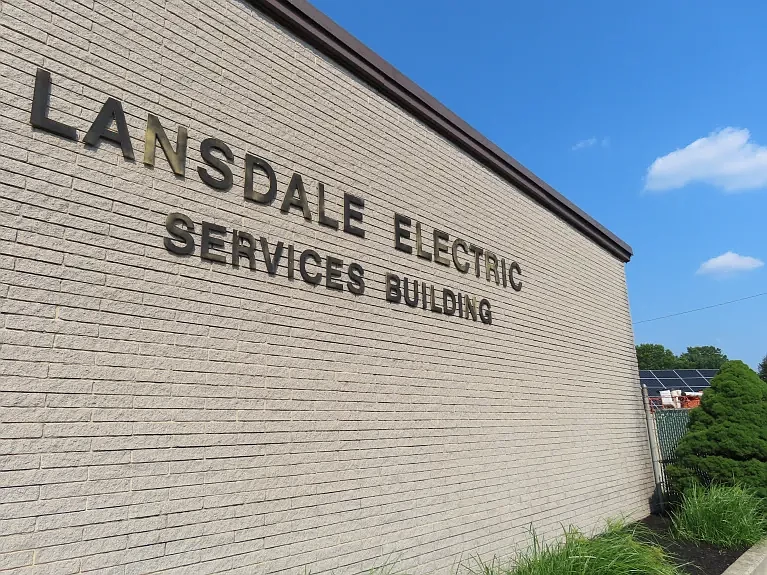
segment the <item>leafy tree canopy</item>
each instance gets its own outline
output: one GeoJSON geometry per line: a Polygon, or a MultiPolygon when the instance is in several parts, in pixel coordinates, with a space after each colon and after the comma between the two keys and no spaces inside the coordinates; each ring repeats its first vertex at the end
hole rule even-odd
{"type": "Polygon", "coordinates": [[[637,359],[640,370],[661,369],[673,369],[678,367],[678,358],[672,351],[659,344],[647,344],[641,344],[636,346],[637,359]]]}
{"type": "Polygon", "coordinates": [[[767,497],[767,382],[762,381],[753,370],[741,361],[727,361],[712,382],[711,387],[704,392],[700,406],[691,412],[689,430],[681,440],[676,450],[677,462],[666,469],[675,488],[682,490],[696,483],[712,483],[753,487],[761,497],[767,497]]]}
{"type": "Polygon", "coordinates": [[[720,369],[724,363],[728,361],[727,356],[722,353],[721,349],[711,346],[702,346],[698,347],[688,347],[686,352],[679,356],[680,367],[686,367],[696,369],[720,369]]]}
{"type": "Polygon", "coordinates": [[[766,382],[767,382],[767,354],[760,363],[758,367],[758,374],[761,379],[766,382]]]}
{"type": "MultiPolygon", "coordinates": [[[[638,365],[640,370],[679,369],[719,369],[729,359],[719,348],[712,346],[687,347],[687,351],[677,356],[670,350],[659,344],[641,344],[636,346],[638,365]]],[[[767,364],[764,369],[767,371],[767,364]]]]}

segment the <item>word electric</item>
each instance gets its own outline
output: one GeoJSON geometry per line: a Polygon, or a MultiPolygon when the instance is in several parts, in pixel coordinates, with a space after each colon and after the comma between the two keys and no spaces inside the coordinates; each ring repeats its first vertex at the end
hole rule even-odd
{"type": "MultiPolygon", "coordinates": [[[[449,233],[434,228],[432,235],[432,249],[424,250],[421,222],[415,221],[415,252],[418,257],[430,261],[449,267],[453,265],[460,273],[468,273],[473,263],[476,277],[480,279],[483,268],[486,281],[494,281],[496,285],[511,286],[513,290],[519,292],[522,288],[522,282],[516,278],[523,274],[517,261],[512,261],[507,268],[505,257],[500,259],[491,251],[467,242],[460,238],[454,238],[451,246],[449,233]]],[[[394,213],[394,231],[395,249],[409,254],[413,253],[413,246],[407,242],[411,239],[411,218],[402,214],[394,213]]]]}

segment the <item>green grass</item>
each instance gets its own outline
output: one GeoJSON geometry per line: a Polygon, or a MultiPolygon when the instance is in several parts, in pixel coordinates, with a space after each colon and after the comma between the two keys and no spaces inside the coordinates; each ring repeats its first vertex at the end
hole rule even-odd
{"type": "Polygon", "coordinates": [[[609,524],[605,532],[590,539],[574,528],[567,529],[561,542],[549,545],[542,542],[533,534],[533,546],[530,551],[518,554],[512,562],[513,567],[505,567],[496,562],[484,563],[476,559],[466,568],[474,575],[681,575],[681,571],[671,563],[660,547],[647,542],[653,537],[638,525],[627,526],[619,523],[609,524]]]}
{"type": "Polygon", "coordinates": [[[767,536],[767,509],[764,502],[752,490],[739,487],[714,485],[709,488],[693,487],[685,493],[677,511],[672,514],[673,530],[676,537],[683,540],[709,543],[723,548],[738,548],[751,546],[767,536]]]}

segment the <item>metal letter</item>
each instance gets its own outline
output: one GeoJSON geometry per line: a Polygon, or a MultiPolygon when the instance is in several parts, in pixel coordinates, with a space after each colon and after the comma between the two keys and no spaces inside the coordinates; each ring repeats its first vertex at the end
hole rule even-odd
{"type": "Polygon", "coordinates": [[[386,273],[386,300],[390,302],[396,303],[400,303],[401,299],[400,280],[398,276],[392,273],[386,273]]]}
{"type": "Polygon", "coordinates": [[[239,267],[239,261],[242,256],[247,257],[249,261],[249,268],[252,270],[256,270],[256,264],[254,250],[254,238],[248,233],[235,230],[234,229],[232,237],[232,266],[236,268],[239,267]]]}
{"type": "Polygon", "coordinates": [[[181,255],[188,255],[194,253],[195,243],[192,234],[195,229],[191,219],[185,215],[180,213],[170,213],[166,219],[166,231],[177,240],[184,241],[183,245],[175,245],[173,238],[164,238],[164,245],[169,252],[181,255]],[[175,225],[180,222],[184,224],[186,230],[175,225]]]}
{"type": "Polygon", "coordinates": [[[348,269],[348,273],[350,280],[347,284],[347,288],[353,295],[360,295],[364,294],[365,285],[363,277],[364,277],[364,270],[359,263],[351,263],[348,269]]]}
{"type": "Polygon", "coordinates": [[[417,280],[413,280],[413,288],[414,298],[412,301],[409,297],[409,291],[408,286],[409,282],[407,277],[404,277],[403,280],[404,294],[404,298],[407,305],[411,307],[417,307],[418,303],[419,296],[418,291],[418,284],[417,280]]]}
{"type": "Polygon", "coordinates": [[[226,232],[226,228],[219,225],[203,221],[202,224],[201,251],[200,258],[215,262],[226,263],[226,257],[221,254],[211,253],[209,249],[223,249],[225,244],[223,238],[212,236],[210,232],[224,235],[226,232]]]}
{"type": "Polygon", "coordinates": [[[185,166],[187,143],[187,129],[183,126],[179,126],[177,134],[177,143],[176,150],[173,149],[167,136],[157,116],[152,114],[148,114],[147,124],[145,136],[144,164],[150,166],[154,167],[155,163],[155,149],[158,140],[168,162],[172,170],[176,175],[183,176],[185,172],[185,166]]]}
{"type": "Polygon", "coordinates": [[[495,278],[496,284],[500,283],[497,267],[498,267],[498,261],[496,256],[492,252],[488,251],[485,254],[486,276],[486,281],[490,281],[490,275],[492,270],[495,278]]]}
{"type": "Polygon", "coordinates": [[[434,262],[446,266],[450,266],[450,260],[440,254],[447,253],[448,248],[446,244],[441,241],[447,242],[449,239],[449,235],[445,232],[435,229],[433,231],[433,240],[434,262]]]}
{"type": "Polygon", "coordinates": [[[490,307],[490,302],[486,299],[481,299],[479,306],[479,313],[482,323],[488,325],[492,325],[492,315],[490,307]]]}
{"type": "Polygon", "coordinates": [[[431,311],[433,312],[442,313],[442,308],[436,304],[436,301],[434,285],[430,285],[430,289],[431,311]]]}
{"type": "Polygon", "coordinates": [[[410,218],[401,214],[395,213],[394,217],[395,239],[395,249],[408,253],[412,253],[412,246],[402,243],[400,239],[410,239],[410,231],[406,229],[402,229],[403,227],[408,227],[412,224],[410,218]]]}
{"type": "Polygon", "coordinates": [[[344,232],[364,239],[365,235],[365,231],[361,228],[356,226],[351,223],[352,220],[362,223],[363,219],[363,214],[361,210],[364,209],[364,199],[348,193],[344,193],[344,232]],[[354,209],[355,207],[360,209],[358,210],[354,209]]]}
{"type": "Polygon", "coordinates": [[[476,277],[479,278],[480,276],[479,264],[479,260],[480,256],[485,252],[481,247],[474,246],[472,243],[469,247],[469,251],[474,254],[475,258],[475,267],[476,277]]]}
{"type": "Polygon", "coordinates": [[[303,251],[299,260],[299,270],[301,275],[305,282],[315,285],[319,284],[322,280],[322,274],[320,273],[313,275],[309,274],[306,268],[307,259],[311,258],[317,266],[321,265],[321,259],[318,253],[311,249],[303,251]]]}
{"type": "Polygon", "coordinates": [[[103,105],[97,117],[84,137],[83,142],[92,147],[97,147],[100,139],[104,139],[120,145],[124,159],[134,160],[134,154],[125,117],[120,101],[110,97],[103,105]],[[109,127],[114,120],[117,131],[110,130],[109,127]]]}
{"type": "Polygon", "coordinates": [[[456,308],[456,301],[455,294],[450,290],[446,288],[443,288],[443,303],[444,313],[451,316],[455,314],[456,308]]]}
{"type": "Polygon", "coordinates": [[[457,247],[461,247],[466,255],[468,253],[467,248],[467,243],[462,239],[458,238],[453,242],[452,249],[452,256],[453,262],[456,268],[459,272],[463,273],[467,273],[469,269],[470,265],[469,263],[463,263],[459,262],[457,252],[457,247]]]}
{"type": "Polygon", "coordinates": [[[335,281],[342,276],[342,272],[343,260],[329,255],[326,258],[326,271],[325,282],[326,288],[336,290],[343,291],[343,283],[335,281]]]}
{"type": "Polygon", "coordinates": [[[294,245],[289,243],[288,248],[288,267],[287,276],[290,280],[294,279],[294,266],[295,260],[294,251],[294,245]]]}
{"type": "Polygon", "coordinates": [[[507,280],[506,269],[505,258],[501,258],[501,263],[500,265],[502,274],[503,286],[504,288],[507,287],[507,280]]]}
{"type": "Polygon", "coordinates": [[[416,220],[416,255],[421,258],[431,261],[432,257],[431,252],[425,252],[423,249],[422,237],[421,232],[421,223],[416,220]]]}
{"type": "Polygon", "coordinates": [[[515,282],[513,272],[516,271],[518,275],[522,275],[520,267],[518,263],[514,261],[510,264],[509,275],[509,280],[513,289],[518,292],[522,290],[522,281],[515,282]]]}
{"type": "Polygon", "coordinates": [[[331,228],[337,230],[339,226],[338,221],[333,218],[326,215],[325,210],[325,191],[323,182],[318,182],[318,199],[319,221],[320,224],[331,228]]]}
{"type": "Polygon", "coordinates": [[[275,173],[270,165],[264,160],[250,154],[246,154],[245,161],[245,174],[244,197],[249,200],[262,204],[268,205],[272,203],[276,197],[277,185],[275,173]],[[265,194],[255,192],[253,186],[253,173],[254,167],[259,167],[267,176],[269,180],[269,191],[265,194]]]}
{"type": "Polygon", "coordinates": [[[73,141],[77,141],[77,133],[75,128],[60,122],[53,120],[48,117],[48,113],[51,85],[51,76],[49,72],[41,68],[37,68],[36,74],[31,113],[30,122],[33,127],[39,129],[52,133],[73,141]]]}
{"type": "Polygon", "coordinates": [[[476,297],[469,298],[467,294],[465,297],[465,303],[466,313],[465,318],[468,319],[470,314],[475,322],[477,320],[476,305],[476,297]]]}
{"type": "Polygon", "coordinates": [[[209,165],[219,171],[223,175],[223,179],[216,179],[202,166],[197,167],[198,175],[203,182],[214,189],[227,190],[232,187],[233,179],[233,175],[229,166],[219,158],[213,155],[214,150],[220,151],[229,162],[233,162],[233,154],[230,148],[223,141],[213,138],[207,138],[201,142],[200,149],[200,153],[203,160],[209,165]]]}
{"type": "Polygon", "coordinates": [[[284,245],[282,241],[279,241],[276,246],[273,259],[270,253],[268,239],[262,236],[259,240],[261,245],[263,255],[268,274],[272,276],[276,274],[282,254],[284,245]]]}
{"type": "Polygon", "coordinates": [[[292,206],[302,208],[304,219],[311,221],[312,217],[302,179],[300,173],[294,173],[289,184],[283,201],[281,206],[280,211],[287,214],[292,206]],[[295,191],[297,190],[299,194],[298,198],[295,198],[295,191]]]}

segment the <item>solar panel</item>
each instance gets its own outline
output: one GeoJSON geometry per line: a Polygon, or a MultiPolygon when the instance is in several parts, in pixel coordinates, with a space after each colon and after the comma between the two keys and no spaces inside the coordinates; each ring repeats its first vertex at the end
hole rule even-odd
{"type": "Polygon", "coordinates": [[[710,369],[680,369],[676,370],[640,370],[640,385],[647,385],[648,393],[651,397],[659,396],[661,390],[679,390],[683,393],[700,393],[710,386],[710,381],[718,372],[718,370],[710,369]]]}
{"type": "Polygon", "coordinates": [[[684,380],[677,378],[661,378],[660,380],[663,385],[665,389],[678,389],[684,386],[684,380]]]}
{"type": "Polygon", "coordinates": [[[684,379],[692,377],[700,377],[698,370],[690,369],[677,369],[679,370],[674,370],[678,377],[684,379]]]}
{"type": "Polygon", "coordinates": [[[692,391],[700,392],[706,388],[710,387],[710,381],[705,378],[689,378],[684,380],[686,385],[690,387],[692,391]]]}
{"type": "Polygon", "coordinates": [[[649,395],[654,396],[659,395],[659,391],[666,388],[656,379],[640,379],[640,384],[647,386],[648,391],[649,395]]]}

